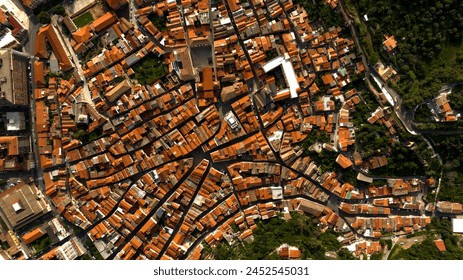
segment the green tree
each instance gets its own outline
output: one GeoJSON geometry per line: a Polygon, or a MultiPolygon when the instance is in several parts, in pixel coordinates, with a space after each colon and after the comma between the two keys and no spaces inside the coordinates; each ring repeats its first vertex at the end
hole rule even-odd
{"type": "Polygon", "coordinates": [[[54,6],[51,10],[51,13],[53,14],[62,15],[60,16],[65,16],[66,14],[66,12],[63,6],[59,5],[54,6]]]}
{"type": "Polygon", "coordinates": [[[45,11],[41,11],[37,17],[37,21],[38,19],[39,23],[44,24],[49,24],[51,21],[50,15],[46,12],[45,11]]]}

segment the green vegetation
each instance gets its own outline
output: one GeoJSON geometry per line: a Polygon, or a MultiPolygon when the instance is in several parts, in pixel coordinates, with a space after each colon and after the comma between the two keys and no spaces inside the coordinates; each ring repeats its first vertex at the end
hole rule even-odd
{"type": "Polygon", "coordinates": [[[213,248],[206,246],[202,255],[206,257],[210,254],[215,259],[244,259],[251,260],[274,259],[279,259],[276,250],[280,245],[286,243],[292,246],[296,246],[302,251],[302,259],[325,259],[325,252],[330,251],[339,251],[338,256],[344,258],[352,258],[352,256],[345,252],[340,250],[341,246],[336,239],[338,235],[332,229],[322,233],[316,225],[317,221],[315,219],[292,212],[292,219],[288,221],[284,221],[283,219],[276,217],[266,221],[260,221],[257,223],[258,227],[254,233],[255,240],[246,244],[239,243],[231,246],[225,243],[221,243],[217,247],[213,248]]]}
{"type": "Polygon", "coordinates": [[[367,27],[363,21],[361,21],[357,16],[354,21],[355,21],[360,43],[362,45],[367,57],[369,61],[373,65],[377,63],[379,59],[379,55],[376,51],[373,44],[372,40],[368,32],[367,27]]]}
{"type": "Polygon", "coordinates": [[[50,7],[53,7],[58,5],[62,5],[63,0],[48,0],[36,7],[33,11],[35,15],[37,15],[41,12],[50,10],[50,7]]]}
{"type": "Polygon", "coordinates": [[[340,260],[353,260],[355,259],[351,252],[346,248],[341,248],[337,253],[339,261],[340,260]]]}
{"type": "Polygon", "coordinates": [[[443,168],[443,178],[441,188],[439,192],[439,199],[456,202],[463,203],[463,135],[452,135],[454,136],[444,135],[439,136],[435,135],[430,137],[433,141],[436,152],[441,156],[444,165],[443,168]]]}
{"type": "Polygon", "coordinates": [[[48,235],[45,235],[43,236],[32,243],[29,245],[34,249],[36,253],[40,253],[41,252],[52,244],[52,241],[48,235]]]}
{"type": "Polygon", "coordinates": [[[463,169],[463,136],[459,135],[450,136],[446,135],[439,136],[435,135],[431,137],[435,144],[435,149],[441,156],[447,168],[454,169],[463,169]]]}
{"type": "Polygon", "coordinates": [[[463,203],[463,174],[459,173],[455,171],[445,172],[445,176],[439,193],[439,200],[456,202],[463,203]]]}
{"type": "Polygon", "coordinates": [[[70,224],[70,226],[73,232],[78,236],[82,234],[83,232],[84,234],[84,230],[81,228],[73,224],[70,224]]]}
{"type": "Polygon", "coordinates": [[[381,239],[380,242],[382,248],[383,248],[387,245],[388,250],[390,250],[392,247],[392,241],[389,239],[381,239]]]}
{"type": "Polygon", "coordinates": [[[382,260],[383,254],[381,253],[374,253],[370,256],[370,260],[382,260]]]}
{"type": "Polygon", "coordinates": [[[49,24],[51,22],[51,18],[49,14],[47,12],[43,11],[42,11],[38,14],[37,19],[40,22],[38,23],[45,24],[49,24]]]}
{"type": "Polygon", "coordinates": [[[102,129],[100,128],[96,128],[93,132],[89,133],[88,132],[88,125],[78,124],[76,132],[73,133],[73,138],[79,140],[84,144],[91,142],[101,137],[102,135],[102,129]]]}
{"type": "Polygon", "coordinates": [[[91,41],[94,43],[94,47],[88,50],[84,53],[80,55],[80,58],[83,64],[85,64],[100,53],[102,48],[99,47],[99,44],[97,48],[97,40],[99,43],[99,38],[97,38],[91,41]]]}
{"type": "Polygon", "coordinates": [[[358,147],[358,149],[362,151],[365,157],[368,157],[375,154],[382,155],[390,145],[390,138],[386,136],[387,129],[384,125],[376,124],[370,124],[365,122],[358,126],[358,130],[356,132],[356,136],[358,147]]]}
{"type": "Polygon", "coordinates": [[[296,0],[295,3],[302,5],[307,12],[310,20],[321,20],[324,24],[326,28],[335,27],[343,27],[344,23],[341,18],[339,14],[328,5],[322,0],[307,1],[301,0],[296,0]]]}
{"type": "Polygon", "coordinates": [[[409,144],[415,143],[412,148],[416,155],[424,164],[425,172],[427,176],[439,176],[442,170],[442,166],[437,156],[435,155],[430,147],[423,137],[411,135],[412,134],[403,133],[402,135],[403,139],[409,142],[409,144]]]}
{"type": "Polygon", "coordinates": [[[312,158],[320,168],[321,172],[329,171],[335,169],[336,157],[339,155],[335,152],[329,151],[324,149],[319,153],[309,148],[316,143],[325,143],[330,144],[330,138],[328,134],[324,131],[316,130],[312,130],[306,137],[303,141],[302,146],[304,150],[304,155],[312,158]]]}
{"type": "Polygon", "coordinates": [[[370,172],[375,175],[400,176],[420,175],[424,175],[425,171],[420,161],[415,152],[403,146],[399,143],[396,143],[391,146],[386,154],[388,162],[386,166],[373,170],[370,172]]]}
{"type": "Polygon", "coordinates": [[[158,14],[156,13],[152,13],[152,14],[148,16],[148,18],[159,31],[162,32],[167,30],[166,25],[166,21],[164,18],[160,18],[158,14]]]}
{"type": "Polygon", "coordinates": [[[75,24],[78,28],[82,27],[94,21],[94,19],[90,12],[88,11],[81,15],[73,19],[73,20],[75,24]]]}
{"type": "Polygon", "coordinates": [[[458,260],[463,259],[463,249],[460,245],[460,238],[452,234],[451,223],[449,220],[442,220],[438,218],[433,218],[431,223],[427,228],[427,238],[421,243],[412,245],[409,249],[405,250],[396,245],[390,255],[390,259],[400,260],[398,259],[411,260],[458,260]],[[437,239],[436,236],[441,237],[445,244],[446,250],[445,252],[440,252],[437,248],[433,241],[437,239]]]}
{"type": "Polygon", "coordinates": [[[432,113],[428,106],[427,107],[426,103],[424,103],[420,105],[416,109],[414,117],[415,122],[423,123],[427,123],[432,121],[433,114],[432,113]]]}
{"type": "Polygon", "coordinates": [[[333,171],[337,168],[336,163],[336,159],[338,155],[338,153],[330,151],[324,149],[319,153],[317,153],[313,151],[308,151],[308,155],[312,158],[320,169],[320,172],[323,173],[327,171],[333,171]]]}
{"type": "MultiPolygon", "coordinates": [[[[463,52],[461,48],[461,40],[463,36],[463,2],[456,0],[420,0],[416,1],[400,0],[380,0],[376,1],[358,0],[349,0],[348,7],[352,10],[357,10],[359,15],[368,15],[369,20],[367,24],[368,28],[367,33],[371,34],[372,44],[379,50],[385,35],[394,35],[398,42],[395,56],[388,55],[384,50],[379,53],[385,61],[393,63],[401,72],[401,78],[398,89],[404,98],[404,105],[411,108],[435,96],[443,84],[463,80],[462,70],[463,52]]],[[[367,53],[371,47],[369,43],[361,40],[367,53]]],[[[360,27],[360,35],[366,34],[364,29],[360,27]]],[[[369,54],[369,59],[373,58],[369,54]]]]}
{"type": "Polygon", "coordinates": [[[10,248],[9,244],[7,243],[9,242],[3,241],[4,242],[0,241],[0,247],[2,250],[6,250],[10,248]]]}
{"type": "Polygon", "coordinates": [[[89,249],[92,256],[97,260],[103,260],[103,258],[93,243],[88,237],[85,243],[88,248],[89,249]]]}
{"type": "Polygon", "coordinates": [[[89,254],[86,254],[82,255],[83,256],[77,258],[77,260],[92,260],[92,258],[89,254]]]}
{"type": "Polygon", "coordinates": [[[278,55],[277,51],[275,50],[271,50],[266,52],[267,58],[268,61],[272,59],[277,57],[278,55]]]}
{"type": "Polygon", "coordinates": [[[403,79],[399,84],[399,90],[404,97],[404,106],[413,107],[420,104],[424,101],[430,100],[437,95],[439,90],[446,84],[457,82],[463,82],[463,49],[461,44],[444,45],[445,46],[436,58],[424,66],[420,73],[416,74],[410,71],[409,75],[410,79],[403,79]]]}
{"type": "Polygon", "coordinates": [[[8,228],[6,224],[0,216],[0,234],[2,231],[6,231],[8,228]]]}
{"type": "Polygon", "coordinates": [[[324,131],[316,130],[318,129],[314,129],[310,131],[310,132],[303,141],[302,146],[306,152],[312,145],[313,145],[318,142],[319,143],[330,143],[330,138],[328,134],[324,131]]]}
{"type": "Polygon", "coordinates": [[[54,72],[50,72],[48,76],[51,78],[51,77],[55,77],[67,80],[70,80],[72,76],[72,73],[67,73],[65,74],[61,72],[56,73],[54,72]]]}
{"type": "MultiPolygon", "coordinates": [[[[355,111],[352,115],[352,121],[357,129],[356,134],[357,150],[366,158],[373,156],[387,155],[388,165],[378,169],[371,170],[372,174],[385,175],[400,175],[408,176],[412,174],[421,175],[425,172],[417,154],[413,151],[405,147],[401,141],[391,141],[391,137],[386,127],[378,123],[370,124],[365,121],[370,115],[370,111],[375,110],[378,106],[370,91],[362,91],[361,96],[365,103],[361,102],[356,106],[355,111]]],[[[421,140],[420,143],[424,142],[427,148],[426,143],[421,140]]],[[[426,152],[430,152],[428,149],[426,152]]]]}
{"type": "Polygon", "coordinates": [[[125,80],[125,77],[124,76],[121,76],[114,78],[113,82],[114,84],[118,84],[125,80]]]}
{"type": "Polygon", "coordinates": [[[63,6],[61,5],[57,5],[55,6],[50,10],[52,14],[54,14],[64,16],[66,15],[66,12],[63,6]]]}
{"type": "Polygon", "coordinates": [[[340,181],[344,183],[349,183],[354,186],[357,187],[367,187],[370,185],[369,184],[363,181],[358,180],[357,178],[358,172],[356,171],[352,168],[342,169],[342,171],[340,167],[338,167],[338,172],[341,174],[340,181]]]}
{"type": "Polygon", "coordinates": [[[452,93],[451,94],[447,96],[451,106],[453,110],[459,111],[463,111],[463,84],[459,84],[452,89],[452,93]]]}
{"type": "Polygon", "coordinates": [[[143,60],[133,67],[134,73],[135,71],[134,77],[141,85],[152,84],[161,77],[165,76],[168,72],[168,68],[163,62],[163,61],[157,58],[153,55],[147,55],[143,60]]]}

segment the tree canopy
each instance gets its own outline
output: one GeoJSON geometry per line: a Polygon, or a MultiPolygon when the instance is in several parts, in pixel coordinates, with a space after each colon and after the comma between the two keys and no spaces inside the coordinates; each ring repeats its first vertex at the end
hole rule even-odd
{"type": "Polygon", "coordinates": [[[38,14],[37,19],[39,22],[39,23],[43,24],[47,24],[51,23],[51,19],[49,14],[47,12],[43,11],[42,11],[38,14]]]}
{"type": "Polygon", "coordinates": [[[461,54],[457,55],[457,49],[461,49],[461,44],[463,36],[463,2],[458,0],[419,0],[415,1],[401,0],[379,0],[375,1],[363,0],[350,0],[358,10],[360,15],[368,15],[368,26],[375,46],[379,48],[384,40],[384,35],[394,35],[398,41],[397,48],[394,56],[387,56],[383,51],[383,58],[398,67],[401,73],[401,79],[398,88],[404,98],[404,105],[411,108],[436,95],[443,84],[463,80],[461,63],[454,63],[463,58],[461,54]]]}
{"type": "Polygon", "coordinates": [[[214,248],[206,247],[203,256],[212,254],[215,259],[244,259],[251,260],[274,259],[279,259],[276,250],[279,246],[285,243],[299,248],[302,253],[302,259],[325,259],[325,252],[330,251],[338,251],[338,258],[349,259],[353,259],[352,255],[344,250],[340,250],[341,245],[336,238],[339,235],[332,230],[328,230],[322,233],[316,224],[315,219],[292,212],[292,219],[287,221],[277,217],[272,218],[266,221],[260,221],[257,223],[258,227],[254,232],[254,241],[247,243],[239,243],[231,246],[225,243],[220,244],[214,248]]]}
{"type": "Polygon", "coordinates": [[[395,253],[391,253],[391,259],[418,260],[458,260],[463,259],[463,248],[459,245],[460,241],[458,237],[452,234],[451,223],[449,220],[442,220],[438,218],[433,218],[431,223],[427,228],[430,232],[422,243],[412,245],[408,250],[400,249],[395,253]],[[434,243],[436,238],[441,238],[444,242],[447,251],[441,252],[439,251],[434,243]]]}

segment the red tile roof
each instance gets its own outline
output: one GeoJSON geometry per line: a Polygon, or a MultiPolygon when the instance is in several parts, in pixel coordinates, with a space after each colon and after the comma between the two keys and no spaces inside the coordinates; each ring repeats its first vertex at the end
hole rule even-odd
{"type": "Polygon", "coordinates": [[[437,239],[439,240],[434,240],[434,242],[439,251],[442,252],[446,251],[446,247],[444,241],[441,239],[437,239]]]}
{"type": "Polygon", "coordinates": [[[116,22],[117,22],[117,18],[113,13],[109,12],[97,19],[89,25],[91,28],[98,32],[100,32],[107,28],[112,24],[116,22]]]}
{"type": "Polygon", "coordinates": [[[47,26],[40,28],[38,32],[36,37],[34,55],[40,58],[48,58],[48,53],[46,47],[46,42],[48,42],[52,48],[53,52],[58,60],[61,71],[65,71],[70,70],[73,66],[66,53],[63,46],[60,41],[57,34],[52,25],[47,25],[47,26]]]}

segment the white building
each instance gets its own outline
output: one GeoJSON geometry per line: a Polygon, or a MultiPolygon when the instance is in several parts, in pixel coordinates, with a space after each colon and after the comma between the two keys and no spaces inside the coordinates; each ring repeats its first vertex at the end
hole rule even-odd
{"type": "Polygon", "coordinates": [[[459,216],[456,218],[452,218],[452,229],[453,233],[463,233],[463,217],[459,216]]]}

